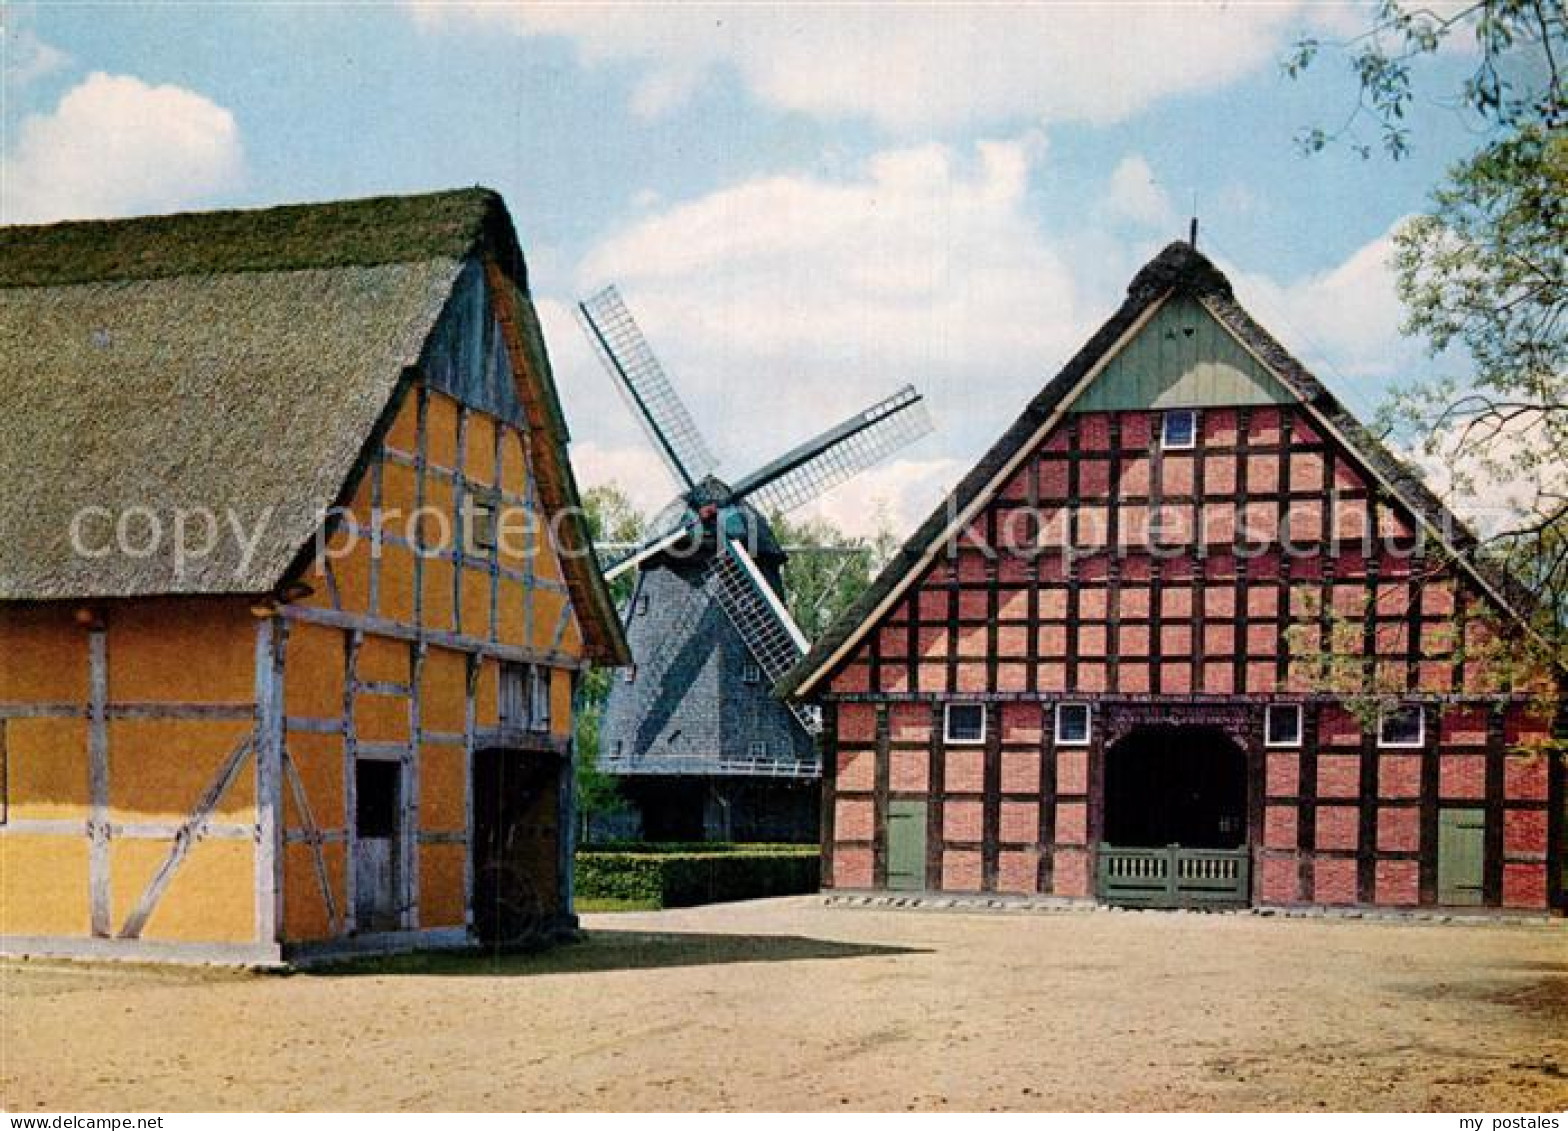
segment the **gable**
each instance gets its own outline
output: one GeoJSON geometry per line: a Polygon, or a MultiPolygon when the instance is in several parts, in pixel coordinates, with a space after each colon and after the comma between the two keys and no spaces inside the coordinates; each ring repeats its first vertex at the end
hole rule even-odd
{"type": "Polygon", "coordinates": [[[1073,412],[1278,404],[1288,404],[1294,399],[1280,381],[1247,352],[1198,300],[1188,295],[1175,295],[1160,305],[1143,327],[1115,353],[1071,406],[1073,412]]]}
{"type": "MultiPolygon", "coordinates": [[[[1031,453],[1067,419],[1106,417],[1107,412],[1075,413],[1077,401],[1158,315],[1163,303],[1193,299],[1288,395],[1288,403],[1365,473],[1381,499],[1393,499],[1397,506],[1381,508],[1383,515],[1410,514],[1494,606],[1525,625],[1531,597],[1515,580],[1476,558],[1474,536],[1436,497],[1415,472],[1386,449],[1288,351],[1236,303],[1226,276],[1188,243],[1169,244],[1135,276],[1122,305],[1026,407],[1022,414],[900,548],[863,596],[820,637],[799,664],[776,685],[780,695],[809,696],[828,675],[840,669],[852,653],[938,563],[944,549],[973,534],[977,520],[1011,483],[1017,500],[1017,473],[1031,453]]],[[[1183,365],[1178,351],[1169,365],[1153,368],[1164,380],[1139,377],[1158,398],[1165,384],[1190,387],[1206,367],[1183,365]]],[[[1249,365],[1225,365],[1257,387],[1249,365]]],[[[1209,359],[1225,357],[1225,345],[1216,338],[1209,359]]],[[[1270,400],[1257,411],[1280,412],[1271,389],[1270,400]]],[[[1211,369],[1203,380],[1221,380],[1219,369],[1211,369]]]]}

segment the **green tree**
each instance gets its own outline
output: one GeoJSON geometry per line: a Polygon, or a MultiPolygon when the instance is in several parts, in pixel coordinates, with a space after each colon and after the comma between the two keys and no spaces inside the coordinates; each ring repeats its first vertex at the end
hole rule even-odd
{"type": "Polygon", "coordinates": [[[825,519],[794,519],[782,514],[768,518],[779,544],[792,549],[783,572],[786,602],[790,612],[808,640],[815,640],[866,591],[876,573],[891,555],[888,545],[894,542],[885,508],[878,508],[876,532],[869,538],[851,537],[825,519]]]}
{"type": "MultiPolygon", "coordinates": [[[[618,812],[626,806],[615,779],[598,769],[597,760],[604,706],[615,672],[604,668],[591,668],[584,672],[579,683],[575,733],[575,775],[578,809],[585,830],[590,814],[618,812]]],[[[644,530],[645,518],[622,488],[612,483],[591,488],[583,493],[582,500],[590,532],[596,544],[636,542],[644,530]]],[[[619,609],[629,599],[635,576],[629,572],[611,583],[611,593],[619,609]]]]}
{"type": "Polygon", "coordinates": [[[1363,34],[1336,46],[1305,38],[1285,62],[1286,73],[1300,75],[1331,45],[1350,63],[1359,96],[1339,129],[1310,128],[1299,140],[1308,152],[1341,142],[1371,157],[1362,127],[1372,124],[1388,157],[1402,160],[1412,147],[1407,114],[1439,51],[1452,42],[1472,40],[1475,63],[1450,100],[1477,126],[1477,150],[1451,167],[1432,193],[1429,208],[1396,231],[1393,268],[1407,315],[1404,331],[1423,339],[1433,357],[1467,359],[1466,372],[1396,389],[1384,410],[1384,425],[1445,472],[1454,496],[1489,499],[1505,513],[1490,515],[1475,553],[1505,564],[1542,596],[1538,627],[1557,656],[1568,655],[1568,383],[1568,138],[1562,64],[1568,57],[1568,20],[1562,0],[1486,0],[1438,12],[1390,0],[1381,0],[1363,34]]]}

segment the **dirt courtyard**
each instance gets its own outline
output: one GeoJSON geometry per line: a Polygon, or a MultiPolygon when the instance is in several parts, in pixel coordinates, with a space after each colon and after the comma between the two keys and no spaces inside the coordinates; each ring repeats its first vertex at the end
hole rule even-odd
{"type": "Polygon", "coordinates": [[[0,1105],[9,1110],[442,1109],[1338,1109],[1559,1110],[1568,1105],[1568,926],[1472,925],[1109,912],[995,915],[837,908],[803,898],[654,913],[587,916],[588,942],[527,958],[424,957],[290,976],[15,963],[0,966],[0,1105]]]}

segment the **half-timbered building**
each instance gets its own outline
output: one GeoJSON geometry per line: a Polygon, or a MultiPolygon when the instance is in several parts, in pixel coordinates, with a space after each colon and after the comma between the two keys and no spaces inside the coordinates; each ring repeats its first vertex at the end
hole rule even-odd
{"type": "Polygon", "coordinates": [[[513,225],[499,196],[479,190],[260,210],[0,229],[0,817],[0,932],[7,952],[270,962],[294,955],[548,934],[570,926],[571,744],[574,684],[587,662],[623,663],[626,647],[581,521],[555,389],[513,225]]]}
{"type": "Polygon", "coordinates": [[[833,889],[1015,894],[1140,905],[1462,906],[1542,912],[1563,905],[1564,772],[1549,746],[1556,688],[1544,673],[1502,675],[1496,637],[1523,634],[1528,595],[1480,563],[1473,539],[1431,492],[1235,302],[1228,280],[1187,242],[1170,245],[1136,276],[1122,305],[913,536],[863,598],[780,685],[780,692],[821,702],[825,715],[824,880],[833,889]]]}

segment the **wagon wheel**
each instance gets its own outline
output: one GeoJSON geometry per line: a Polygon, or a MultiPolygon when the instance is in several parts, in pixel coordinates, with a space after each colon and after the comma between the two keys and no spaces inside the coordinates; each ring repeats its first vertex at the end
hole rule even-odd
{"type": "Polygon", "coordinates": [[[481,864],[476,880],[476,889],[485,894],[475,908],[476,926],[480,937],[490,944],[510,948],[528,948],[546,941],[550,919],[546,906],[528,869],[511,860],[492,861],[481,864]]]}

